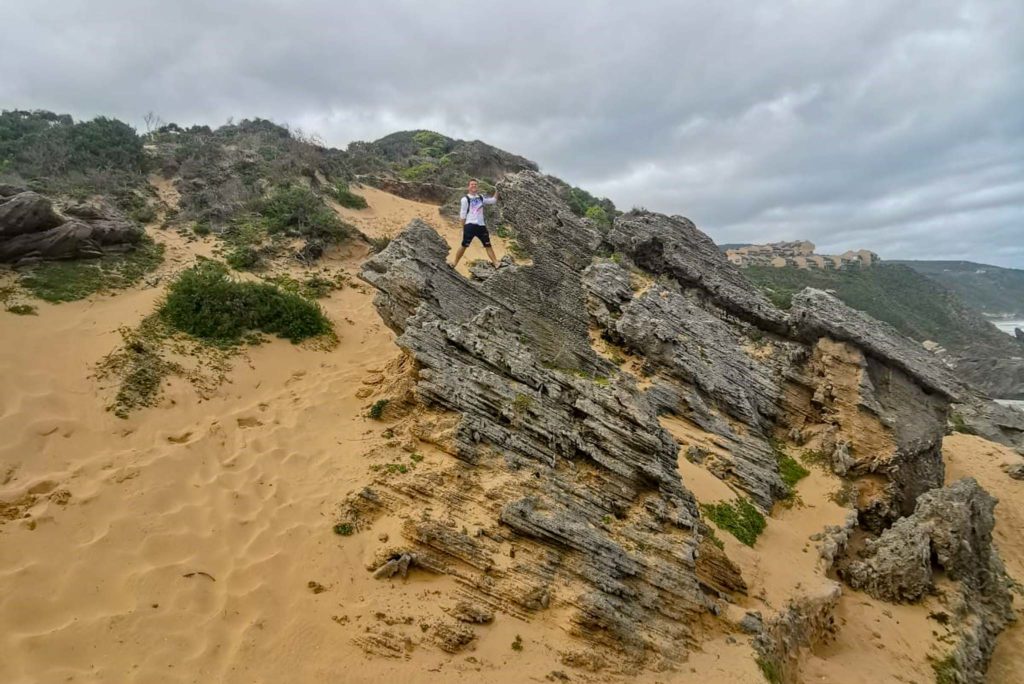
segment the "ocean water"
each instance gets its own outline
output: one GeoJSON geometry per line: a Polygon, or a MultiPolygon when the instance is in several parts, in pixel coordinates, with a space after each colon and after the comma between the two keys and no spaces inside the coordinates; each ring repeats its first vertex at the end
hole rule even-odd
{"type": "Polygon", "coordinates": [[[992,322],[996,327],[1010,335],[1014,335],[1015,328],[1020,328],[1024,329],[1024,320],[992,320],[992,322]]]}

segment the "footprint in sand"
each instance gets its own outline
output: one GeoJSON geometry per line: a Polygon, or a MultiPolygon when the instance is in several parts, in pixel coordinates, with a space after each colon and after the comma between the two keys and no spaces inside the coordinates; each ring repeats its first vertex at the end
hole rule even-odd
{"type": "Polygon", "coordinates": [[[252,428],[264,425],[256,417],[244,417],[237,419],[237,423],[240,428],[252,428]]]}
{"type": "Polygon", "coordinates": [[[177,444],[181,444],[187,442],[191,436],[193,432],[186,432],[179,435],[172,435],[167,437],[167,441],[177,444]]]}

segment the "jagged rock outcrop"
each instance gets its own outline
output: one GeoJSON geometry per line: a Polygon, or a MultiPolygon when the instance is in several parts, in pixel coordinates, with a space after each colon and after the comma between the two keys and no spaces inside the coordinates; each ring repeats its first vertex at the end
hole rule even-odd
{"type": "Polygon", "coordinates": [[[138,243],[144,235],[142,228],[105,209],[78,204],[64,210],[70,218],[65,218],[58,213],[49,199],[34,192],[26,191],[0,199],[0,262],[21,262],[33,260],[55,260],[98,257],[108,253],[123,251],[138,243]]]}
{"type": "Polygon", "coordinates": [[[514,216],[521,242],[536,256],[530,268],[504,267],[479,285],[463,278],[446,265],[447,245],[430,227],[414,221],[386,250],[366,263],[362,277],[380,290],[376,304],[385,322],[399,333],[398,343],[419,363],[418,398],[429,405],[462,414],[453,434],[452,454],[477,470],[497,470],[508,483],[487,501],[496,529],[467,546],[465,540],[440,538],[434,533],[414,532],[423,553],[488,568],[488,578],[466,578],[488,599],[507,609],[532,612],[557,602],[575,608],[574,620],[581,635],[641,657],[649,652],[678,657],[698,641],[693,626],[718,610],[719,593],[744,589],[737,572],[703,536],[696,503],[680,480],[676,466],[677,444],[658,424],[656,413],[628,378],[612,377],[614,366],[593,352],[588,335],[589,321],[580,276],[601,239],[598,231],[527,186],[510,188],[506,212],[514,216]],[[501,573],[494,569],[492,537],[514,539],[518,560],[501,573]]]}
{"type": "Polygon", "coordinates": [[[1002,561],[992,543],[995,501],[973,478],[966,478],[942,489],[937,489],[920,496],[914,513],[898,521],[877,539],[868,541],[861,558],[853,560],[840,569],[841,574],[851,586],[862,589],[878,598],[891,601],[917,601],[935,588],[935,573],[941,569],[949,579],[956,581],[960,596],[956,601],[955,617],[960,638],[953,654],[957,668],[966,682],[983,682],[985,668],[995,645],[995,638],[1013,618],[1010,587],[1002,561]]]}
{"type": "MultiPolygon", "coordinates": [[[[555,181],[526,171],[499,183],[504,219],[533,263],[482,269],[467,280],[446,265],[448,246],[429,226],[416,221],[366,264],[361,276],[378,290],[375,306],[416,365],[414,400],[428,412],[414,420],[410,433],[454,456],[445,471],[365,490],[345,503],[353,522],[409,507],[423,495],[449,504],[450,525],[427,513],[403,526],[404,547],[388,549],[379,566],[407,556],[414,567],[456,575],[476,602],[521,616],[556,605],[571,608],[576,635],[634,656],[674,659],[697,642],[703,617],[718,614],[721,600],[746,588],[725,554],[706,538],[698,507],[676,468],[680,450],[699,453],[705,468],[743,492],[765,512],[790,491],[780,476],[777,440],[791,439],[825,454],[835,469],[855,481],[860,525],[877,533],[912,511],[922,493],[942,484],[941,441],[955,384],[915,344],[820,292],[805,292],[786,315],[758,294],[705,236],[686,219],[636,212],[617,218],[609,231],[573,214],[559,198],[555,181]],[[698,445],[672,438],[659,423],[659,414],[672,414],[711,439],[698,445]],[[598,337],[640,361],[639,371],[594,345],[598,337]],[[458,531],[460,512],[469,507],[478,513],[476,532],[458,531]]],[[[787,636],[772,643],[800,642],[787,636]]]]}

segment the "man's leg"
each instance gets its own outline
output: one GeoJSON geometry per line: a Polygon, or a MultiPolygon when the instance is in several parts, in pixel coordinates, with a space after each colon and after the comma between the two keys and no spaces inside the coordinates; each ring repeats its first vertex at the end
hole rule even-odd
{"type": "Polygon", "coordinates": [[[453,268],[457,266],[471,242],[473,236],[473,232],[468,223],[463,226],[463,236],[460,247],[457,251],[453,264],[452,263],[453,268]]]}
{"type": "Polygon", "coordinates": [[[489,232],[485,225],[478,228],[478,236],[485,249],[486,252],[494,268],[498,268],[498,261],[492,247],[489,235],[489,232]]]}

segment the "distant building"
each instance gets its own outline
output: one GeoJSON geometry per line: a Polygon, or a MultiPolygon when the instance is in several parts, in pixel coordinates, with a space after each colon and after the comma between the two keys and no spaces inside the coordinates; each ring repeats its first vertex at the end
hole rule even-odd
{"type": "Polygon", "coordinates": [[[726,250],[726,256],[730,262],[741,267],[754,266],[793,267],[807,269],[834,270],[843,270],[870,267],[879,261],[878,255],[868,250],[848,251],[840,255],[820,255],[814,253],[815,245],[809,241],[795,241],[773,243],[761,245],[749,245],[726,250]]]}

